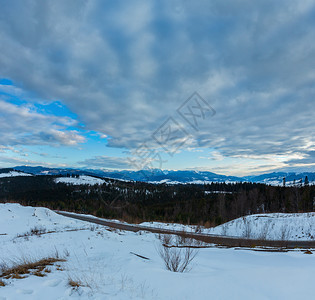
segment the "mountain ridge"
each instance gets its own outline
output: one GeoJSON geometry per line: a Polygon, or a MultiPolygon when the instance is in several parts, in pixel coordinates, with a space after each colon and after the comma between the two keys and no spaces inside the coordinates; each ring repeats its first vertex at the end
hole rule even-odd
{"type": "Polygon", "coordinates": [[[315,184],[315,172],[301,172],[297,173],[293,172],[275,172],[257,175],[245,176],[241,177],[218,174],[208,171],[186,170],[164,170],[156,169],[132,171],[126,170],[102,170],[88,169],[66,168],[51,168],[39,166],[34,167],[28,166],[17,166],[11,169],[35,175],[48,175],[65,176],[69,174],[80,175],[87,175],[99,177],[130,181],[138,181],[154,183],[178,184],[193,183],[199,184],[215,182],[224,182],[228,183],[239,182],[245,182],[262,183],[274,185],[283,185],[283,179],[284,177],[287,185],[301,184],[305,183],[305,177],[307,176],[310,184],[315,184]]]}

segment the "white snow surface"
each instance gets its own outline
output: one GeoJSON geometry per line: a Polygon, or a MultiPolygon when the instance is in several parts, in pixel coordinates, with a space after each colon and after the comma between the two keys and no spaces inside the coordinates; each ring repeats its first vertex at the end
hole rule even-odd
{"type": "Polygon", "coordinates": [[[29,274],[23,279],[2,279],[7,286],[0,288],[0,300],[60,299],[211,299],[312,299],[315,264],[314,254],[308,255],[299,250],[287,252],[260,252],[249,250],[226,249],[213,247],[200,249],[188,273],[176,273],[166,270],[157,250],[160,243],[155,234],[144,232],[125,232],[61,216],[45,208],[24,207],[17,204],[0,204],[0,260],[9,263],[13,260],[25,257],[38,259],[58,253],[66,258],[66,262],[55,263],[45,277],[37,277],[29,274]],[[45,227],[47,231],[56,231],[39,235],[21,236],[35,226],[45,227]],[[68,285],[69,278],[80,281],[85,285],[74,289],[68,285]],[[147,257],[149,261],[138,257],[131,252],[147,257]],[[57,270],[56,264],[61,265],[61,270],[57,270]]]}
{"type": "Polygon", "coordinates": [[[6,237],[10,237],[19,235],[23,235],[36,227],[40,229],[44,228],[48,231],[63,231],[68,229],[89,228],[88,224],[82,222],[74,219],[69,219],[57,214],[53,211],[46,208],[40,207],[24,207],[19,204],[11,203],[4,204],[0,204],[0,235],[4,235],[6,237]]]}
{"type": "Polygon", "coordinates": [[[27,173],[15,171],[11,171],[7,173],[0,173],[0,178],[12,177],[23,176],[34,176],[32,175],[27,173]]]}
{"type": "Polygon", "coordinates": [[[83,185],[85,184],[90,185],[94,185],[98,184],[101,185],[106,182],[105,180],[98,178],[90,176],[84,175],[80,175],[78,178],[74,177],[59,177],[55,179],[55,182],[58,183],[64,183],[74,185],[83,185]]]}

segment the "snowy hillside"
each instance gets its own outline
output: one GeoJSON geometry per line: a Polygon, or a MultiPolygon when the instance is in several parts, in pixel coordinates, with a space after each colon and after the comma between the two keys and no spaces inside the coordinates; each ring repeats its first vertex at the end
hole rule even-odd
{"type": "Polygon", "coordinates": [[[81,184],[93,185],[100,184],[100,185],[106,182],[105,180],[90,176],[82,175],[81,175],[77,177],[62,177],[56,178],[55,182],[58,183],[63,183],[75,185],[83,185],[81,184]]]}
{"type": "Polygon", "coordinates": [[[188,226],[172,223],[148,222],[141,223],[140,225],[144,226],[162,228],[169,230],[192,232],[200,231],[205,234],[211,234],[256,239],[279,240],[315,240],[315,213],[297,213],[293,214],[277,213],[271,214],[257,214],[239,218],[213,228],[208,228],[193,226],[188,226]]]}
{"type": "Polygon", "coordinates": [[[15,171],[10,171],[6,173],[0,173],[0,178],[12,177],[21,176],[32,176],[32,175],[27,173],[15,171]]]}
{"type": "Polygon", "coordinates": [[[81,222],[73,219],[67,219],[46,208],[36,207],[25,207],[18,204],[7,203],[5,204],[0,204],[0,235],[11,237],[13,236],[24,235],[29,232],[36,227],[39,229],[45,230],[46,232],[57,231],[62,231],[66,229],[75,229],[79,228],[88,227],[87,224],[81,222]]]}
{"type": "Polygon", "coordinates": [[[35,260],[51,256],[66,259],[47,266],[42,273],[30,273],[8,278],[1,277],[4,269],[0,269],[0,300],[80,299],[206,299],[210,297],[214,299],[311,299],[313,295],[313,277],[315,270],[314,257],[299,250],[287,252],[261,252],[246,250],[225,249],[213,247],[199,249],[189,271],[185,273],[176,273],[166,270],[164,263],[157,251],[161,242],[156,234],[141,232],[125,232],[60,216],[46,208],[23,207],[17,204],[0,204],[0,263],[1,267],[30,259],[35,260]]]}
{"type": "Polygon", "coordinates": [[[276,213],[271,214],[260,214],[252,215],[237,219],[208,230],[209,233],[232,236],[263,239],[282,240],[314,240],[315,236],[315,213],[296,213],[292,214],[276,213]]]}

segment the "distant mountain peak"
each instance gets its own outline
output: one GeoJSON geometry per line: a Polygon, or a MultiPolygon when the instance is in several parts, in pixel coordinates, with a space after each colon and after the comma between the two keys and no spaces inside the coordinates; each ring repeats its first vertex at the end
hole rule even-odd
{"type": "Polygon", "coordinates": [[[222,175],[207,171],[191,170],[170,170],[152,169],[131,171],[129,170],[96,170],[92,169],[50,168],[39,166],[32,167],[28,166],[18,166],[10,170],[15,170],[36,175],[64,175],[68,174],[85,175],[124,180],[172,184],[173,183],[194,183],[199,184],[215,182],[224,182],[228,183],[235,182],[246,182],[261,183],[275,185],[282,185],[284,176],[286,179],[286,184],[291,185],[295,182],[300,181],[304,182],[306,176],[307,176],[310,184],[315,184],[315,172],[302,172],[298,173],[290,172],[273,172],[264,174],[247,176],[242,177],[222,175]]]}

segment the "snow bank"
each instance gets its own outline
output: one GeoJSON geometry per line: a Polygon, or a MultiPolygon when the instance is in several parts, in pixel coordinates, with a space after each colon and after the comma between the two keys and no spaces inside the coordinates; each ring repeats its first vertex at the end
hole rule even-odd
{"type": "Polygon", "coordinates": [[[0,173],[0,178],[12,177],[23,176],[34,176],[32,175],[27,173],[15,171],[11,171],[7,173],[0,173]]]}
{"type": "Polygon", "coordinates": [[[170,230],[179,231],[192,232],[196,232],[197,228],[197,226],[193,225],[186,225],[175,223],[171,223],[153,222],[145,222],[138,224],[141,226],[156,228],[170,230]]]}
{"type": "Polygon", "coordinates": [[[55,182],[58,183],[63,183],[75,185],[83,185],[85,184],[90,185],[94,185],[98,184],[101,185],[107,181],[95,177],[83,175],[80,175],[78,178],[74,177],[62,177],[56,178],[55,182]]]}

